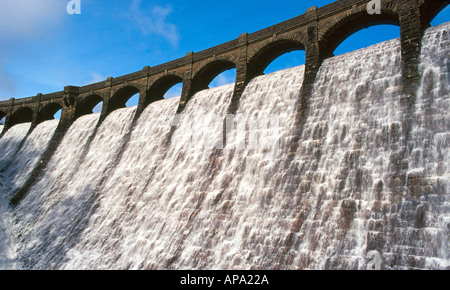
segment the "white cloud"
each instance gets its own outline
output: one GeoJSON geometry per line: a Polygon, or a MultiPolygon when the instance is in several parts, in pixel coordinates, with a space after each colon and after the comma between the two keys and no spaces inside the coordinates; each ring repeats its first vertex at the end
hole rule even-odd
{"type": "MultiPolygon", "coordinates": [[[[24,56],[29,57],[30,53],[29,42],[48,36],[57,31],[61,31],[64,14],[66,16],[66,1],[58,0],[0,0],[0,95],[7,96],[12,96],[16,94],[21,82],[9,67],[14,60],[24,56]]],[[[9,97],[0,97],[0,99],[9,99],[9,97]]]]}
{"type": "Polygon", "coordinates": [[[92,84],[100,82],[105,81],[107,77],[104,76],[96,72],[91,72],[89,74],[91,78],[88,83],[85,84],[87,85],[92,84]]]}
{"type": "Polygon", "coordinates": [[[65,1],[57,0],[2,0],[0,3],[0,38],[4,40],[11,38],[19,39],[22,38],[34,38],[38,37],[44,33],[60,24],[61,21],[66,12],[65,5],[65,1]]]}
{"type": "Polygon", "coordinates": [[[180,37],[176,25],[167,22],[167,16],[171,14],[172,8],[169,4],[164,7],[160,6],[154,6],[145,10],[141,8],[141,0],[133,0],[131,4],[130,9],[128,16],[142,32],[145,35],[158,35],[164,37],[168,41],[175,47],[177,47],[179,43],[180,37]]]}

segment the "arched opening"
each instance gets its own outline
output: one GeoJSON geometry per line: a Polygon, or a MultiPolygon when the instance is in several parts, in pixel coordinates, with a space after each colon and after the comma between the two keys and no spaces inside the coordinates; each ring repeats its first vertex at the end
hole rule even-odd
{"type": "Polygon", "coordinates": [[[182,93],[182,89],[183,85],[182,82],[173,86],[164,94],[163,98],[165,99],[169,99],[177,97],[180,97],[182,93]]]}
{"type": "Polygon", "coordinates": [[[24,107],[19,109],[15,112],[13,114],[11,117],[10,122],[10,127],[12,127],[18,124],[27,123],[31,123],[32,121],[33,111],[29,108],[24,107]]]}
{"type": "Polygon", "coordinates": [[[61,109],[57,111],[54,115],[53,119],[58,120],[60,120],[61,119],[62,109],[61,109]]]}
{"type": "Polygon", "coordinates": [[[181,96],[182,86],[182,78],[178,76],[174,75],[168,75],[159,79],[154,83],[152,84],[150,88],[147,92],[144,105],[145,107],[150,104],[157,101],[170,98],[181,96]]]}
{"type": "MultiPolygon", "coordinates": [[[[298,41],[293,40],[289,39],[282,39],[271,43],[267,45],[257,52],[250,60],[247,73],[248,81],[257,76],[272,72],[278,70],[286,68],[286,61],[286,57],[281,58],[280,61],[285,63],[285,64],[281,64],[274,60],[276,60],[284,55],[296,51],[305,51],[304,45],[298,41]],[[268,67],[274,62],[274,66],[268,67]]],[[[300,65],[303,61],[304,64],[304,56],[302,57],[297,55],[298,59],[296,62],[300,65]]]]}
{"type": "Polygon", "coordinates": [[[448,6],[445,8],[436,15],[431,22],[431,26],[436,26],[450,21],[450,6],[448,6]]]}
{"type": "MultiPolygon", "coordinates": [[[[5,113],[1,111],[0,112],[0,125],[3,126],[5,124],[6,120],[6,113],[5,113]]],[[[1,129],[0,132],[1,134],[1,129]]]]}
{"type": "Polygon", "coordinates": [[[136,104],[135,103],[136,106],[139,100],[139,90],[135,87],[131,86],[127,86],[127,87],[122,88],[113,95],[109,102],[108,111],[111,112],[115,110],[127,107],[127,104],[131,105],[132,104],[127,102],[136,95],[138,95],[136,99],[136,96],[133,100],[136,104]],[[135,101],[137,98],[137,102],[135,101]]]}
{"type": "Polygon", "coordinates": [[[87,97],[80,101],[81,102],[77,105],[76,112],[76,118],[80,117],[84,115],[95,113],[101,113],[103,106],[103,99],[98,95],[92,95],[87,97]]]}
{"type": "Polygon", "coordinates": [[[91,113],[98,114],[100,114],[102,112],[103,106],[103,101],[100,102],[93,108],[91,113]]]}
{"type": "Polygon", "coordinates": [[[214,78],[209,85],[209,88],[213,88],[222,86],[230,84],[235,83],[236,79],[236,69],[234,68],[229,70],[228,70],[221,73],[214,78]]]}
{"type": "Polygon", "coordinates": [[[274,72],[291,68],[306,64],[305,63],[305,51],[303,50],[296,50],[282,55],[270,63],[264,71],[264,74],[269,74],[274,72]]]}
{"type": "MultiPolygon", "coordinates": [[[[398,16],[389,11],[382,10],[380,14],[369,14],[365,11],[351,15],[342,20],[331,28],[321,37],[320,44],[321,55],[323,59],[334,56],[336,54],[346,52],[360,48],[369,46],[371,44],[380,43],[380,38],[375,42],[372,41],[376,39],[372,33],[364,33],[357,39],[353,39],[353,41],[349,42],[337,51],[335,50],[348,38],[361,30],[381,25],[396,26],[400,27],[398,16]]],[[[390,39],[401,36],[398,28],[398,33],[390,31],[390,39]]],[[[379,37],[384,38],[383,40],[388,40],[382,33],[379,37]]],[[[387,28],[382,26],[381,31],[385,30],[387,28]]]]}
{"type": "Polygon", "coordinates": [[[346,53],[368,47],[372,45],[400,37],[400,27],[393,25],[377,25],[364,29],[360,30],[350,36],[340,43],[333,53],[333,55],[338,55],[346,53]]]}
{"type": "Polygon", "coordinates": [[[450,10],[449,1],[439,0],[432,1],[425,1],[421,8],[421,15],[425,21],[427,21],[432,26],[436,26],[450,21],[450,10]]]}
{"type": "Polygon", "coordinates": [[[137,93],[135,94],[129,98],[125,105],[127,107],[133,107],[138,105],[139,103],[139,95],[140,97],[139,93],[137,93]]]}
{"type": "Polygon", "coordinates": [[[51,103],[43,107],[39,113],[38,119],[38,123],[40,123],[49,120],[60,119],[61,116],[62,106],[56,103],[51,103]]]}
{"type": "MultiPolygon", "coordinates": [[[[192,83],[191,92],[191,96],[198,92],[202,90],[208,89],[214,80],[225,72],[230,71],[231,75],[233,73],[231,70],[236,70],[236,66],[233,62],[225,60],[217,60],[208,64],[199,71],[194,77],[192,83]]],[[[216,80],[214,86],[217,86],[219,80],[216,80]]],[[[223,77],[227,75],[227,73],[225,73],[223,77]]]]}

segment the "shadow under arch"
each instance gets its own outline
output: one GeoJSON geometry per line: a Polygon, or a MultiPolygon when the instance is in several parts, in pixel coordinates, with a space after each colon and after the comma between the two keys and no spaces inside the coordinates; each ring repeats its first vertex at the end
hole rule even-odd
{"type": "Polygon", "coordinates": [[[38,115],[38,124],[49,120],[53,120],[55,119],[55,115],[58,111],[62,110],[62,106],[60,104],[56,103],[50,103],[41,109],[38,115]]]}
{"type": "Polygon", "coordinates": [[[378,25],[394,25],[400,27],[399,15],[389,10],[382,10],[380,14],[368,14],[366,10],[353,14],[346,17],[335,24],[322,35],[319,40],[321,58],[322,60],[334,56],[334,52],[339,46],[342,43],[349,37],[357,32],[370,27],[378,25]]]}
{"type": "Polygon", "coordinates": [[[120,89],[113,95],[109,101],[107,111],[108,114],[118,109],[125,108],[127,103],[130,98],[139,93],[140,93],[140,90],[133,86],[129,85],[120,89]]]}
{"type": "Polygon", "coordinates": [[[7,114],[2,111],[0,111],[0,124],[5,124],[3,123],[1,122],[5,120],[3,119],[5,119],[7,114]]]}
{"type": "Polygon", "coordinates": [[[262,75],[268,66],[276,59],[285,54],[295,51],[305,51],[305,45],[298,40],[290,39],[279,39],[269,43],[257,51],[250,59],[248,63],[247,80],[248,82],[255,77],[262,75]]]}
{"type": "Polygon", "coordinates": [[[236,69],[236,64],[229,60],[214,60],[201,68],[194,76],[192,80],[192,83],[190,96],[192,96],[196,93],[203,90],[208,89],[212,81],[219,75],[224,72],[232,69],[236,69]]]}
{"type": "Polygon", "coordinates": [[[450,1],[446,0],[428,0],[430,1],[425,1],[420,10],[421,10],[421,15],[424,22],[425,23],[426,23],[428,27],[429,25],[444,9],[450,5],[450,1]]]}
{"type": "Polygon", "coordinates": [[[10,122],[9,126],[10,128],[18,124],[27,123],[31,123],[32,121],[33,114],[33,110],[27,107],[23,107],[15,111],[11,116],[10,122]]]}
{"type": "Polygon", "coordinates": [[[78,118],[85,115],[94,113],[93,111],[96,106],[104,101],[102,97],[94,94],[86,97],[80,101],[76,108],[76,118],[78,118]]]}
{"type": "Polygon", "coordinates": [[[163,100],[167,92],[173,87],[183,82],[183,80],[180,76],[174,75],[166,75],[155,81],[146,92],[146,96],[144,102],[144,108],[145,108],[150,104],[157,101],[163,100]]]}
{"type": "Polygon", "coordinates": [[[2,137],[3,136],[6,123],[6,116],[7,114],[2,111],[0,111],[0,137],[2,137]]]}

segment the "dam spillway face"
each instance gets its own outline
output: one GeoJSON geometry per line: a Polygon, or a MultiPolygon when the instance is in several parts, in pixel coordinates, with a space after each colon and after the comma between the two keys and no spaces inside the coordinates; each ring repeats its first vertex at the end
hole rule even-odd
{"type": "Polygon", "coordinates": [[[359,269],[449,269],[450,183],[449,161],[450,157],[449,23],[427,29],[423,37],[417,81],[413,87],[405,90],[400,38],[346,54],[325,59],[317,72],[306,107],[302,107],[301,98],[305,75],[305,65],[253,78],[245,87],[232,115],[228,109],[234,95],[234,84],[196,92],[179,115],[180,97],[152,102],[140,113],[136,107],[113,110],[103,121],[100,114],[88,114],[78,117],[70,126],[20,200],[13,207],[10,202],[39,166],[42,154],[61,128],[56,120],[40,122],[32,131],[30,122],[18,124],[8,129],[0,139],[0,211],[0,268],[7,269],[359,269]]]}

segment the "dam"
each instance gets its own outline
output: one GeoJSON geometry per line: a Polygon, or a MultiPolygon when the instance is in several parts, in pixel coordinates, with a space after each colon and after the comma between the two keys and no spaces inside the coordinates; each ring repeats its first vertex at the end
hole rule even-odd
{"type": "Polygon", "coordinates": [[[382,1],[382,13],[368,17],[366,9],[368,1],[344,0],[319,8],[313,7],[299,17],[198,53],[188,53],[184,58],[121,77],[82,87],[67,86],[64,91],[0,103],[0,112],[6,119],[0,140],[0,269],[266,269],[270,270],[325,269],[388,269],[449,269],[449,232],[450,228],[449,191],[450,128],[449,93],[450,70],[449,22],[432,28],[426,25],[448,3],[444,1],[382,1]],[[332,56],[333,49],[352,31],[380,23],[397,23],[401,28],[401,37],[339,56],[332,56]],[[298,49],[306,51],[306,65],[264,75],[264,68],[280,54],[298,49]],[[236,83],[207,90],[214,76],[232,67],[237,69],[236,83]],[[184,83],[181,97],[165,100],[161,97],[174,83],[184,83]],[[136,93],[140,95],[139,106],[124,108],[127,99],[136,93]],[[93,107],[102,100],[102,113],[92,113],[93,107]],[[62,109],[61,121],[50,118],[58,109],[62,109]]]}

